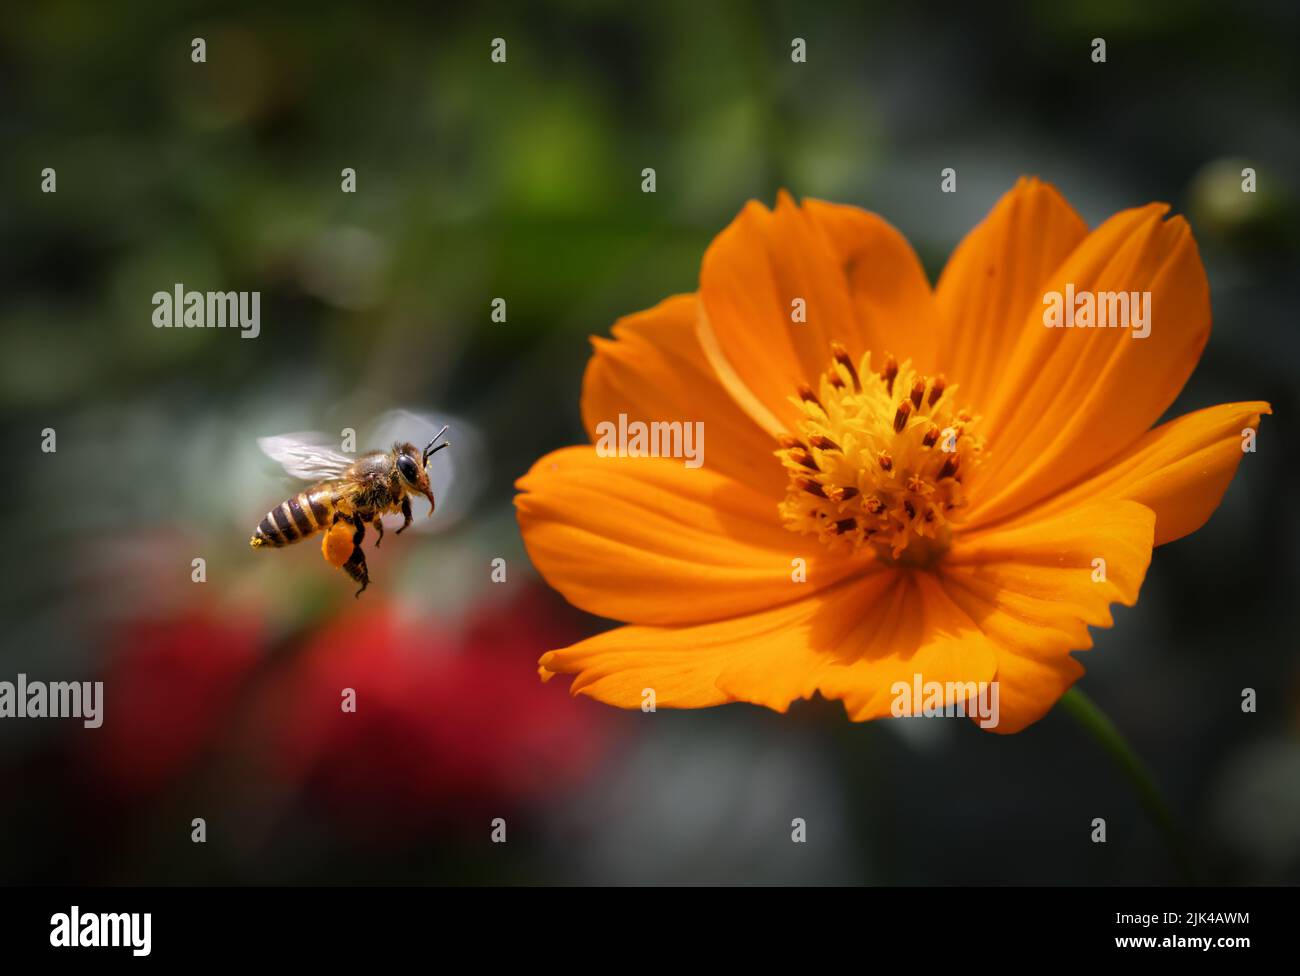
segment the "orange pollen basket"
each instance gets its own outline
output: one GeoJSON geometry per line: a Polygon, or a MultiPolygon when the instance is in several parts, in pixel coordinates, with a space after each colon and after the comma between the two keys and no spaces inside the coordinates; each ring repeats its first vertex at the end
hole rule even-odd
{"type": "Polygon", "coordinates": [[[949,386],[943,376],[927,377],[886,353],[882,367],[873,370],[869,351],[855,364],[842,345],[832,343],[830,364],[817,389],[801,384],[792,400],[801,415],[796,433],[780,436],[777,454],[789,474],[788,492],[779,509],[783,524],[792,531],[813,536],[832,548],[856,550],[869,545],[887,561],[928,564],[948,549],[952,526],[967,503],[963,482],[985,459],[984,439],[974,431],[980,419],[954,405],[955,386],[949,386]]]}

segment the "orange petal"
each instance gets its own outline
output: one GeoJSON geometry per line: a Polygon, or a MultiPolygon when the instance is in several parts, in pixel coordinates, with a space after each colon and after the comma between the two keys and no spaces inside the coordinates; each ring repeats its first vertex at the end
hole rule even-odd
{"type": "Polygon", "coordinates": [[[1045,280],[1088,234],[1087,226],[1053,186],[1024,177],[999,200],[987,217],[964,238],[947,262],[935,290],[935,302],[942,325],[940,363],[950,382],[960,384],[960,400],[978,410],[993,397],[1005,365],[1023,332],[1020,327],[1033,309],[1040,310],[1045,280]]]}
{"type": "Polygon", "coordinates": [[[1180,538],[1200,528],[1218,506],[1241,461],[1245,430],[1258,431],[1261,414],[1272,413],[1267,402],[1256,401],[1219,405],[1179,417],[1147,433],[1135,445],[1082,482],[1043,505],[1042,512],[1060,511],[1090,499],[1129,499],[1150,507],[1156,514],[1155,545],[1160,545],[1180,538]]]}
{"type": "Polygon", "coordinates": [[[879,217],[853,208],[808,201],[801,208],[783,191],[773,212],[752,200],[710,246],[702,263],[700,297],[704,313],[700,325],[702,344],[735,397],[770,433],[793,427],[799,416],[788,400],[801,382],[813,382],[829,365],[831,341],[839,341],[856,357],[867,349],[902,348],[905,341],[918,345],[934,331],[933,304],[922,268],[903,237],[879,217]],[[796,306],[800,300],[806,321],[796,321],[796,306]]]}
{"type": "Polygon", "coordinates": [[[930,573],[883,571],[846,582],[826,592],[789,605],[723,621],[688,627],[622,627],[542,657],[541,665],[548,672],[577,674],[571,690],[623,708],[642,707],[646,689],[654,689],[656,707],[700,707],[744,700],[784,712],[792,701],[819,694],[843,701],[852,720],[890,716],[899,681],[911,688],[917,675],[925,682],[972,684],[966,691],[944,687],[946,704],[964,701],[970,690],[993,675],[996,655],[991,644],[957,607],[930,573]]]}
{"type": "Polygon", "coordinates": [[[652,308],[620,319],[613,327],[614,341],[598,338],[592,340],[595,351],[585,373],[582,398],[582,416],[592,442],[598,440],[597,425],[607,421],[617,424],[621,413],[631,422],[677,421],[703,424],[706,446],[703,465],[768,493],[777,501],[783,496],[787,478],[774,454],[777,443],[742,410],[720,385],[696,338],[697,303],[694,294],[671,297],[652,308]]]}
{"type": "Polygon", "coordinates": [[[1045,283],[1044,289],[1063,292],[1070,282],[1077,292],[1151,292],[1150,334],[1136,339],[1127,328],[1046,328],[1042,302],[1022,321],[1022,335],[999,383],[999,395],[983,409],[991,454],[972,494],[971,525],[982,524],[1019,511],[1071,483],[1132,445],[1173,401],[1195,366],[1208,337],[1210,325],[1208,286],[1197,249],[1185,219],[1161,220],[1168,206],[1155,204],[1117,214],[1092,233],[1045,283]]]}
{"type": "Polygon", "coordinates": [[[904,236],[881,217],[857,207],[805,198],[802,207],[809,220],[825,234],[835,259],[846,280],[858,327],[847,341],[841,340],[855,358],[870,349],[882,354],[890,351],[900,359],[911,358],[919,369],[932,370],[941,336],[933,293],[920,261],[904,236]]]}
{"type": "Polygon", "coordinates": [[[1084,671],[1068,652],[1093,646],[1087,626],[1111,627],[1110,603],[1134,604],[1150,561],[1156,515],[1147,507],[1132,501],[1106,500],[1085,503],[1050,513],[1035,511],[1004,525],[958,539],[938,566],[943,585],[955,604],[974,620],[996,647],[1001,719],[996,732],[1013,733],[1040,719],[1084,671]]]}
{"type": "Polygon", "coordinates": [[[707,468],[687,469],[679,459],[601,457],[589,446],[562,449],[541,458],[516,486],[525,493],[515,498],[521,531],[532,562],[550,584],[576,605],[595,614],[633,623],[678,624],[718,619],[795,601],[868,566],[872,556],[835,556],[812,539],[789,532],[779,523],[775,499],[707,468]],[[796,559],[803,559],[807,582],[794,582],[796,559]]]}

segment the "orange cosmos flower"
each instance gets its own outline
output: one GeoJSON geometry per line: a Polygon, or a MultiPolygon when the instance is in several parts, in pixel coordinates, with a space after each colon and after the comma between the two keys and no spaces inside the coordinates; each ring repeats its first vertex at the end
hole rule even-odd
{"type": "Polygon", "coordinates": [[[1092,232],[1053,187],[1023,178],[957,248],[933,290],[906,240],[881,218],[855,208],[780,195],[774,211],[751,201],[703,257],[699,289],[617,322],[612,341],[597,338],[584,383],[581,412],[594,444],[550,453],[519,481],[518,516],[529,555],[549,583],[586,611],[630,624],[541,657],[542,675],[574,674],[572,690],[621,707],[639,707],[652,689],[657,706],[698,707],[743,700],[780,710],[815,693],[841,701],[854,721],[893,715],[902,686],[942,685],[945,706],[969,703],[971,687],[997,682],[1000,732],[1016,732],[1043,716],[1084,671],[1070,651],[1092,646],[1088,626],[1111,626],[1110,603],[1135,604],[1154,546],[1180,538],[1202,525],[1217,506],[1269,404],[1251,401],[1211,407],[1151,428],[1179,393],[1201,355],[1211,329],[1207,280],[1189,226],[1160,203],[1120,212],[1092,232]],[[621,419],[626,430],[641,422],[700,424],[707,438],[701,467],[679,457],[611,457],[595,446],[621,419]],[[1078,327],[1048,328],[1064,295],[1078,327]]]}

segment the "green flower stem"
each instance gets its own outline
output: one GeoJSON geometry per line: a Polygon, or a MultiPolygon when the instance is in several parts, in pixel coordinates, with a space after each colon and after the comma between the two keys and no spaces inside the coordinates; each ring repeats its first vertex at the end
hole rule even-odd
{"type": "Polygon", "coordinates": [[[1133,750],[1122,734],[1093,701],[1075,686],[1069,689],[1059,702],[1108,754],[1135,790],[1141,804],[1156,826],[1178,871],[1185,881],[1193,882],[1197,879],[1192,855],[1185,835],[1156,784],[1149,769],[1133,750]]]}

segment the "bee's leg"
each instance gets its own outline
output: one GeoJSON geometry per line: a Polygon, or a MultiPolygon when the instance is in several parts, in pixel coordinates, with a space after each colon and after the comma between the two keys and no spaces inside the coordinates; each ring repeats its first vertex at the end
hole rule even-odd
{"type": "Polygon", "coordinates": [[[412,524],[413,518],[410,501],[409,497],[404,497],[401,504],[401,512],[404,518],[404,523],[400,529],[396,530],[396,534],[400,534],[412,524]]]}
{"type": "Polygon", "coordinates": [[[361,549],[357,546],[354,550],[352,555],[342,568],[355,581],[361,585],[354,595],[358,597],[369,586],[368,572],[365,559],[361,549]]]}
{"type": "Polygon", "coordinates": [[[355,530],[353,537],[353,549],[351,555],[341,568],[355,581],[361,584],[355,595],[357,598],[366,589],[369,583],[368,571],[363,551],[361,546],[365,533],[365,523],[359,516],[355,516],[352,520],[355,530]]]}
{"type": "Polygon", "coordinates": [[[381,517],[382,516],[376,515],[371,525],[376,529],[378,536],[375,545],[376,549],[380,546],[384,533],[384,529],[381,517]]]}

